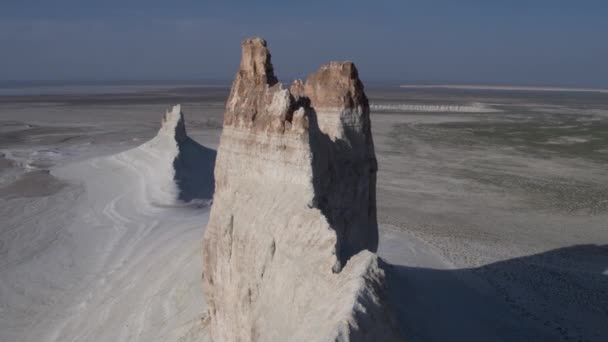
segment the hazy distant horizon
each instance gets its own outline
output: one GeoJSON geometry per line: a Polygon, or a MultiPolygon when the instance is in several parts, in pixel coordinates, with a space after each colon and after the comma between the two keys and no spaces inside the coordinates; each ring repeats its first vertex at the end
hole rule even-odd
{"type": "MultiPolygon", "coordinates": [[[[174,79],[149,79],[143,78],[141,79],[48,79],[0,80],[0,88],[43,86],[75,86],[80,85],[84,86],[115,85],[135,86],[140,85],[161,85],[225,87],[230,87],[234,78],[208,79],[203,78],[199,79],[176,78],[174,79]]],[[[561,83],[552,84],[536,83],[510,83],[497,81],[493,82],[435,81],[415,81],[388,79],[363,79],[365,84],[375,86],[386,86],[406,88],[459,88],[459,87],[472,89],[479,88],[486,88],[510,90],[506,88],[548,88],[546,89],[608,90],[608,86],[604,87],[600,86],[584,85],[572,85],[561,83]]],[[[305,77],[279,77],[279,81],[286,85],[297,79],[305,79],[305,77]]]]}
{"type": "Polygon", "coordinates": [[[608,87],[608,46],[605,42],[605,34],[608,30],[608,2],[590,0],[576,2],[561,0],[490,2],[458,2],[445,0],[434,2],[381,0],[371,3],[361,0],[324,2],[316,1],[279,3],[267,1],[248,2],[174,1],[149,0],[89,2],[66,0],[35,2],[25,1],[4,1],[0,6],[0,44],[5,48],[0,56],[0,79],[5,80],[170,80],[220,79],[230,81],[238,67],[241,40],[255,34],[268,40],[277,76],[286,82],[296,77],[303,78],[330,60],[352,60],[358,67],[365,83],[446,83],[590,87],[608,87]]]}
{"type": "MultiPolygon", "coordinates": [[[[9,96],[86,95],[119,94],[149,92],[188,88],[201,88],[230,89],[232,80],[102,80],[70,80],[66,81],[58,80],[34,81],[0,81],[0,97],[9,96]]],[[[432,83],[426,82],[412,83],[393,81],[389,82],[375,81],[364,81],[367,89],[389,88],[400,89],[435,90],[469,91],[530,92],[571,92],[608,94],[608,88],[594,87],[580,87],[564,86],[496,84],[462,83],[432,83]]],[[[281,80],[285,86],[289,86],[292,80],[281,80]]]]}

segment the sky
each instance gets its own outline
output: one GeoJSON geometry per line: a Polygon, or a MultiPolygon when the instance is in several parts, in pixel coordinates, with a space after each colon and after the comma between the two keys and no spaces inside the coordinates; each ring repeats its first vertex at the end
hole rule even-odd
{"type": "Polygon", "coordinates": [[[441,83],[608,87],[608,1],[517,0],[375,1],[314,1],[228,1],[179,0],[169,1],[147,0],[0,0],[0,81],[49,80],[59,81],[166,80],[231,80],[238,67],[241,41],[248,36],[259,35],[268,41],[277,75],[284,82],[304,77],[329,60],[352,60],[357,66],[364,81],[402,83],[441,83]]]}

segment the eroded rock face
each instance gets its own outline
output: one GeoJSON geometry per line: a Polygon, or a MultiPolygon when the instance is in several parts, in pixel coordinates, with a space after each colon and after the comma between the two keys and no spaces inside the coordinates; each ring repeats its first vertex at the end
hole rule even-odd
{"type": "Polygon", "coordinates": [[[369,113],[369,104],[356,68],[352,62],[332,62],[323,66],[316,72],[307,78],[304,88],[304,94],[310,101],[312,112],[309,118],[311,122],[311,147],[313,151],[313,182],[315,186],[315,206],[321,210],[334,230],[338,233],[340,260],[343,262],[361,250],[366,249],[375,252],[378,246],[378,234],[375,196],[377,163],[374,150],[369,113]]]}
{"type": "Polygon", "coordinates": [[[287,90],[276,80],[265,40],[258,38],[244,40],[242,60],[227,103],[223,130],[217,156],[215,172],[216,185],[213,204],[204,239],[203,277],[204,289],[209,307],[209,331],[213,341],[301,341],[394,340],[398,339],[385,298],[384,271],[375,253],[378,242],[375,200],[376,162],[370,128],[369,106],[355,67],[349,62],[327,64],[303,82],[297,81],[287,90]]]}

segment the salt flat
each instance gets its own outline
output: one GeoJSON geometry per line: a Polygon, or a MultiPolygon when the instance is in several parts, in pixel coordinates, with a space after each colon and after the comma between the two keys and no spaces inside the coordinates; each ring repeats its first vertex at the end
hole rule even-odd
{"type": "MultiPolygon", "coordinates": [[[[533,94],[526,92],[497,92],[370,88],[368,92],[371,102],[382,106],[372,113],[372,126],[379,164],[378,183],[378,218],[381,225],[380,255],[396,266],[393,288],[404,331],[413,340],[577,340],[600,341],[608,337],[608,250],[608,192],[606,127],[608,99],[602,94],[533,94]],[[455,108],[454,112],[411,112],[411,108],[455,108]],[[488,107],[494,110],[480,113],[477,109],[488,107]]],[[[203,201],[181,206],[152,200],[146,189],[158,167],[147,148],[133,149],[156,136],[162,114],[170,103],[182,102],[189,135],[205,147],[217,147],[226,90],[200,88],[120,95],[28,97],[5,97],[0,100],[0,326],[1,341],[158,341],[201,338],[205,308],[201,286],[201,240],[208,213],[203,201]]]]}

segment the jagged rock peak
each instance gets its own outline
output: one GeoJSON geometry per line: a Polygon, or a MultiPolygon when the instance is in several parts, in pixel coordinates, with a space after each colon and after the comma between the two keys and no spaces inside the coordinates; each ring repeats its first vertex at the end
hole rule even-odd
{"type": "Polygon", "coordinates": [[[253,37],[243,41],[240,68],[234,80],[229,98],[227,102],[224,124],[235,128],[274,133],[292,133],[303,134],[308,131],[309,114],[330,113],[317,116],[319,128],[334,140],[344,137],[342,125],[353,125],[356,131],[365,131],[365,127],[369,121],[369,105],[355,65],[351,62],[330,62],[308,77],[305,83],[296,79],[289,89],[284,89],[275,76],[267,43],[263,38],[253,37]],[[293,122],[294,115],[297,111],[297,121],[293,122]]]}
{"type": "Polygon", "coordinates": [[[270,53],[263,39],[255,37],[246,39],[242,44],[242,55],[240,67],[233,83],[230,95],[227,102],[223,125],[243,129],[251,129],[257,131],[267,131],[277,133],[285,133],[286,122],[290,122],[294,109],[292,105],[293,99],[288,90],[283,88],[274,75],[270,53]]]}
{"type": "Polygon", "coordinates": [[[161,123],[161,127],[158,133],[160,135],[172,137],[179,142],[183,141],[187,139],[187,137],[183,114],[181,111],[181,105],[178,104],[167,110],[163,118],[161,123]]]}
{"type": "Polygon", "coordinates": [[[347,61],[343,62],[331,62],[320,67],[320,69],[308,77],[305,84],[305,95],[311,99],[311,105],[315,108],[334,108],[339,109],[346,108],[353,109],[358,107],[363,110],[369,110],[369,106],[367,98],[365,94],[363,85],[359,78],[358,71],[353,62],[347,61]]]}
{"type": "Polygon", "coordinates": [[[245,39],[242,43],[242,55],[239,73],[246,77],[250,77],[265,83],[271,86],[277,83],[277,79],[274,74],[273,67],[271,61],[271,55],[267,47],[267,43],[264,39],[257,37],[252,37],[245,39]]]}

